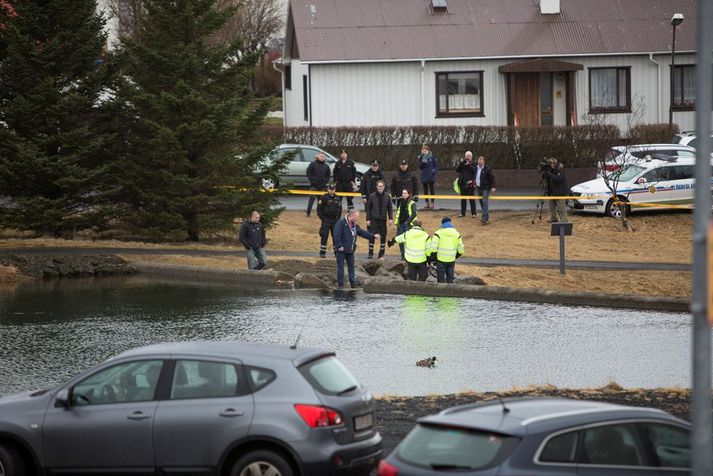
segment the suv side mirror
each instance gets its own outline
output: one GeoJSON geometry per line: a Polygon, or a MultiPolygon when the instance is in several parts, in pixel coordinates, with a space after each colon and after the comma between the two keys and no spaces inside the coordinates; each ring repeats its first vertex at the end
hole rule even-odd
{"type": "Polygon", "coordinates": [[[639,184],[643,184],[647,183],[647,180],[643,177],[641,177],[635,181],[637,182],[635,183],[639,184]]]}
{"type": "Polygon", "coordinates": [[[55,396],[55,407],[69,408],[70,404],[69,399],[69,389],[61,389],[55,396]]]}

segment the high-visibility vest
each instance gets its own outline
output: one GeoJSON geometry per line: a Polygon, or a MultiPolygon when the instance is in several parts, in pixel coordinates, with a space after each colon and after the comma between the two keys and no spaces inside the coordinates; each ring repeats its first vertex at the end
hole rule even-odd
{"type": "Polygon", "coordinates": [[[407,213],[410,218],[405,223],[410,225],[417,217],[413,209],[416,203],[409,199],[408,206],[408,211],[404,210],[404,202],[402,201],[397,209],[395,216],[395,223],[400,223],[399,219],[402,212],[403,213],[407,213]]]}
{"type": "Polygon", "coordinates": [[[427,254],[430,246],[430,238],[429,234],[419,227],[414,227],[409,230],[395,237],[395,242],[404,244],[404,256],[407,262],[416,264],[426,262],[427,258],[427,254]]]}
{"type": "Polygon", "coordinates": [[[455,262],[457,255],[462,255],[464,252],[464,244],[461,236],[455,228],[441,228],[435,232],[431,242],[429,254],[436,253],[436,257],[438,261],[446,263],[455,262]]]}

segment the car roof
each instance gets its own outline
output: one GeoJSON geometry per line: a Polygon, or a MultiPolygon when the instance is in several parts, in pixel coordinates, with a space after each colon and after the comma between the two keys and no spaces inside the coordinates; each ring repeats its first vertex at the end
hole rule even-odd
{"type": "Polygon", "coordinates": [[[247,356],[252,356],[264,358],[292,361],[298,366],[323,356],[334,355],[334,353],[320,348],[301,347],[293,348],[287,345],[281,344],[252,343],[232,341],[188,341],[184,342],[174,342],[154,344],[129,350],[114,357],[119,358],[143,356],[180,354],[187,355],[196,355],[208,357],[214,357],[241,358],[247,356]]]}
{"type": "Polygon", "coordinates": [[[658,150],[672,150],[670,149],[689,150],[695,152],[696,149],[687,145],[666,143],[658,143],[656,144],[638,144],[626,146],[616,146],[611,148],[618,150],[622,152],[627,151],[635,151],[658,150]]]}
{"type": "Polygon", "coordinates": [[[636,419],[650,418],[680,421],[661,410],[642,407],[632,407],[616,404],[584,400],[577,400],[555,397],[507,399],[454,407],[437,414],[418,419],[418,423],[433,424],[491,431],[508,435],[523,436],[529,431],[552,430],[602,421],[631,418],[636,419]]]}

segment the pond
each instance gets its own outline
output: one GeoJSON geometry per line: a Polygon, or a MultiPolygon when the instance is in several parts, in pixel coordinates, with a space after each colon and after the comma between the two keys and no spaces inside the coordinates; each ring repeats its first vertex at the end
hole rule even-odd
{"type": "Polygon", "coordinates": [[[419,395],[496,390],[539,383],[578,388],[603,385],[613,380],[627,387],[690,386],[691,327],[689,314],[433,297],[369,295],[358,292],[273,290],[248,291],[225,286],[139,277],[68,279],[28,284],[0,294],[0,395],[51,386],[119,352],[148,343],[181,340],[234,340],[291,344],[300,336],[299,345],[334,349],[355,375],[376,394],[419,395]],[[430,369],[415,366],[415,362],[429,356],[437,356],[437,367],[430,369]]]}

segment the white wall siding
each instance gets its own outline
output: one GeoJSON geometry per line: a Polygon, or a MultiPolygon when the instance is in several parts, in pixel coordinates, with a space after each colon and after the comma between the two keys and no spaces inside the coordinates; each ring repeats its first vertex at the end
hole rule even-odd
{"type": "Polygon", "coordinates": [[[300,127],[309,126],[309,121],[304,120],[303,80],[303,76],[309,74],[309,68],[296,59],[289,62],[291,73],[291,90],[284,90],[284,76],[283,79],[283,102],[284,124],[289,127],[300,127]]]}
{"type": "MultiPolygon", "coordinates": [[[[501,60],[427,61],[423,67],[420,61],[346,64],[313,64],[310,69],[296,60],[292,60],[292,91],[285,91],[285,125],[293,127],[311,125],[303,117],[302,75],[311,73],[311,120],[314,127],[367,126],[470,125],[507,125],[507,96],[505,75],[498,72],[498,67],[518,60],[501,60]],[[436,72],[483,71],[483,117],[436,118],[436,72]]],[[[624,135],[628,133],[627,126],[636,122],[647,123],[667,123],[670,97],[670,55],[656,55],[653,63],[647,55],[633,56],[579,57],[563,57],[558,60],[582,64],[584,69],[575,73],[576,123],[581,124],[601,121],[617,125],[624,135]],[[638,118],[628,113],[589,114],[589,69],[600,67],[631,67],[631,97],[633,109],[641,111],[638,118]]],[[[674,112],[674,121],[683,131],[695,128],[693,111],[674,112]]],[[[677,55],[676,64],[694,64],[694,55],[677,55]]]]}
{"type": "Polygon", "coordinates": [[[413,62],[405,63],[386,63],[331,65],[313,65],[311,69],[312,77],[312,90],[313,126],[322,127],[354,126],[361,127],[387,125],[418,125],[420,121],[421,96],[420,63],[413,62]]]}

